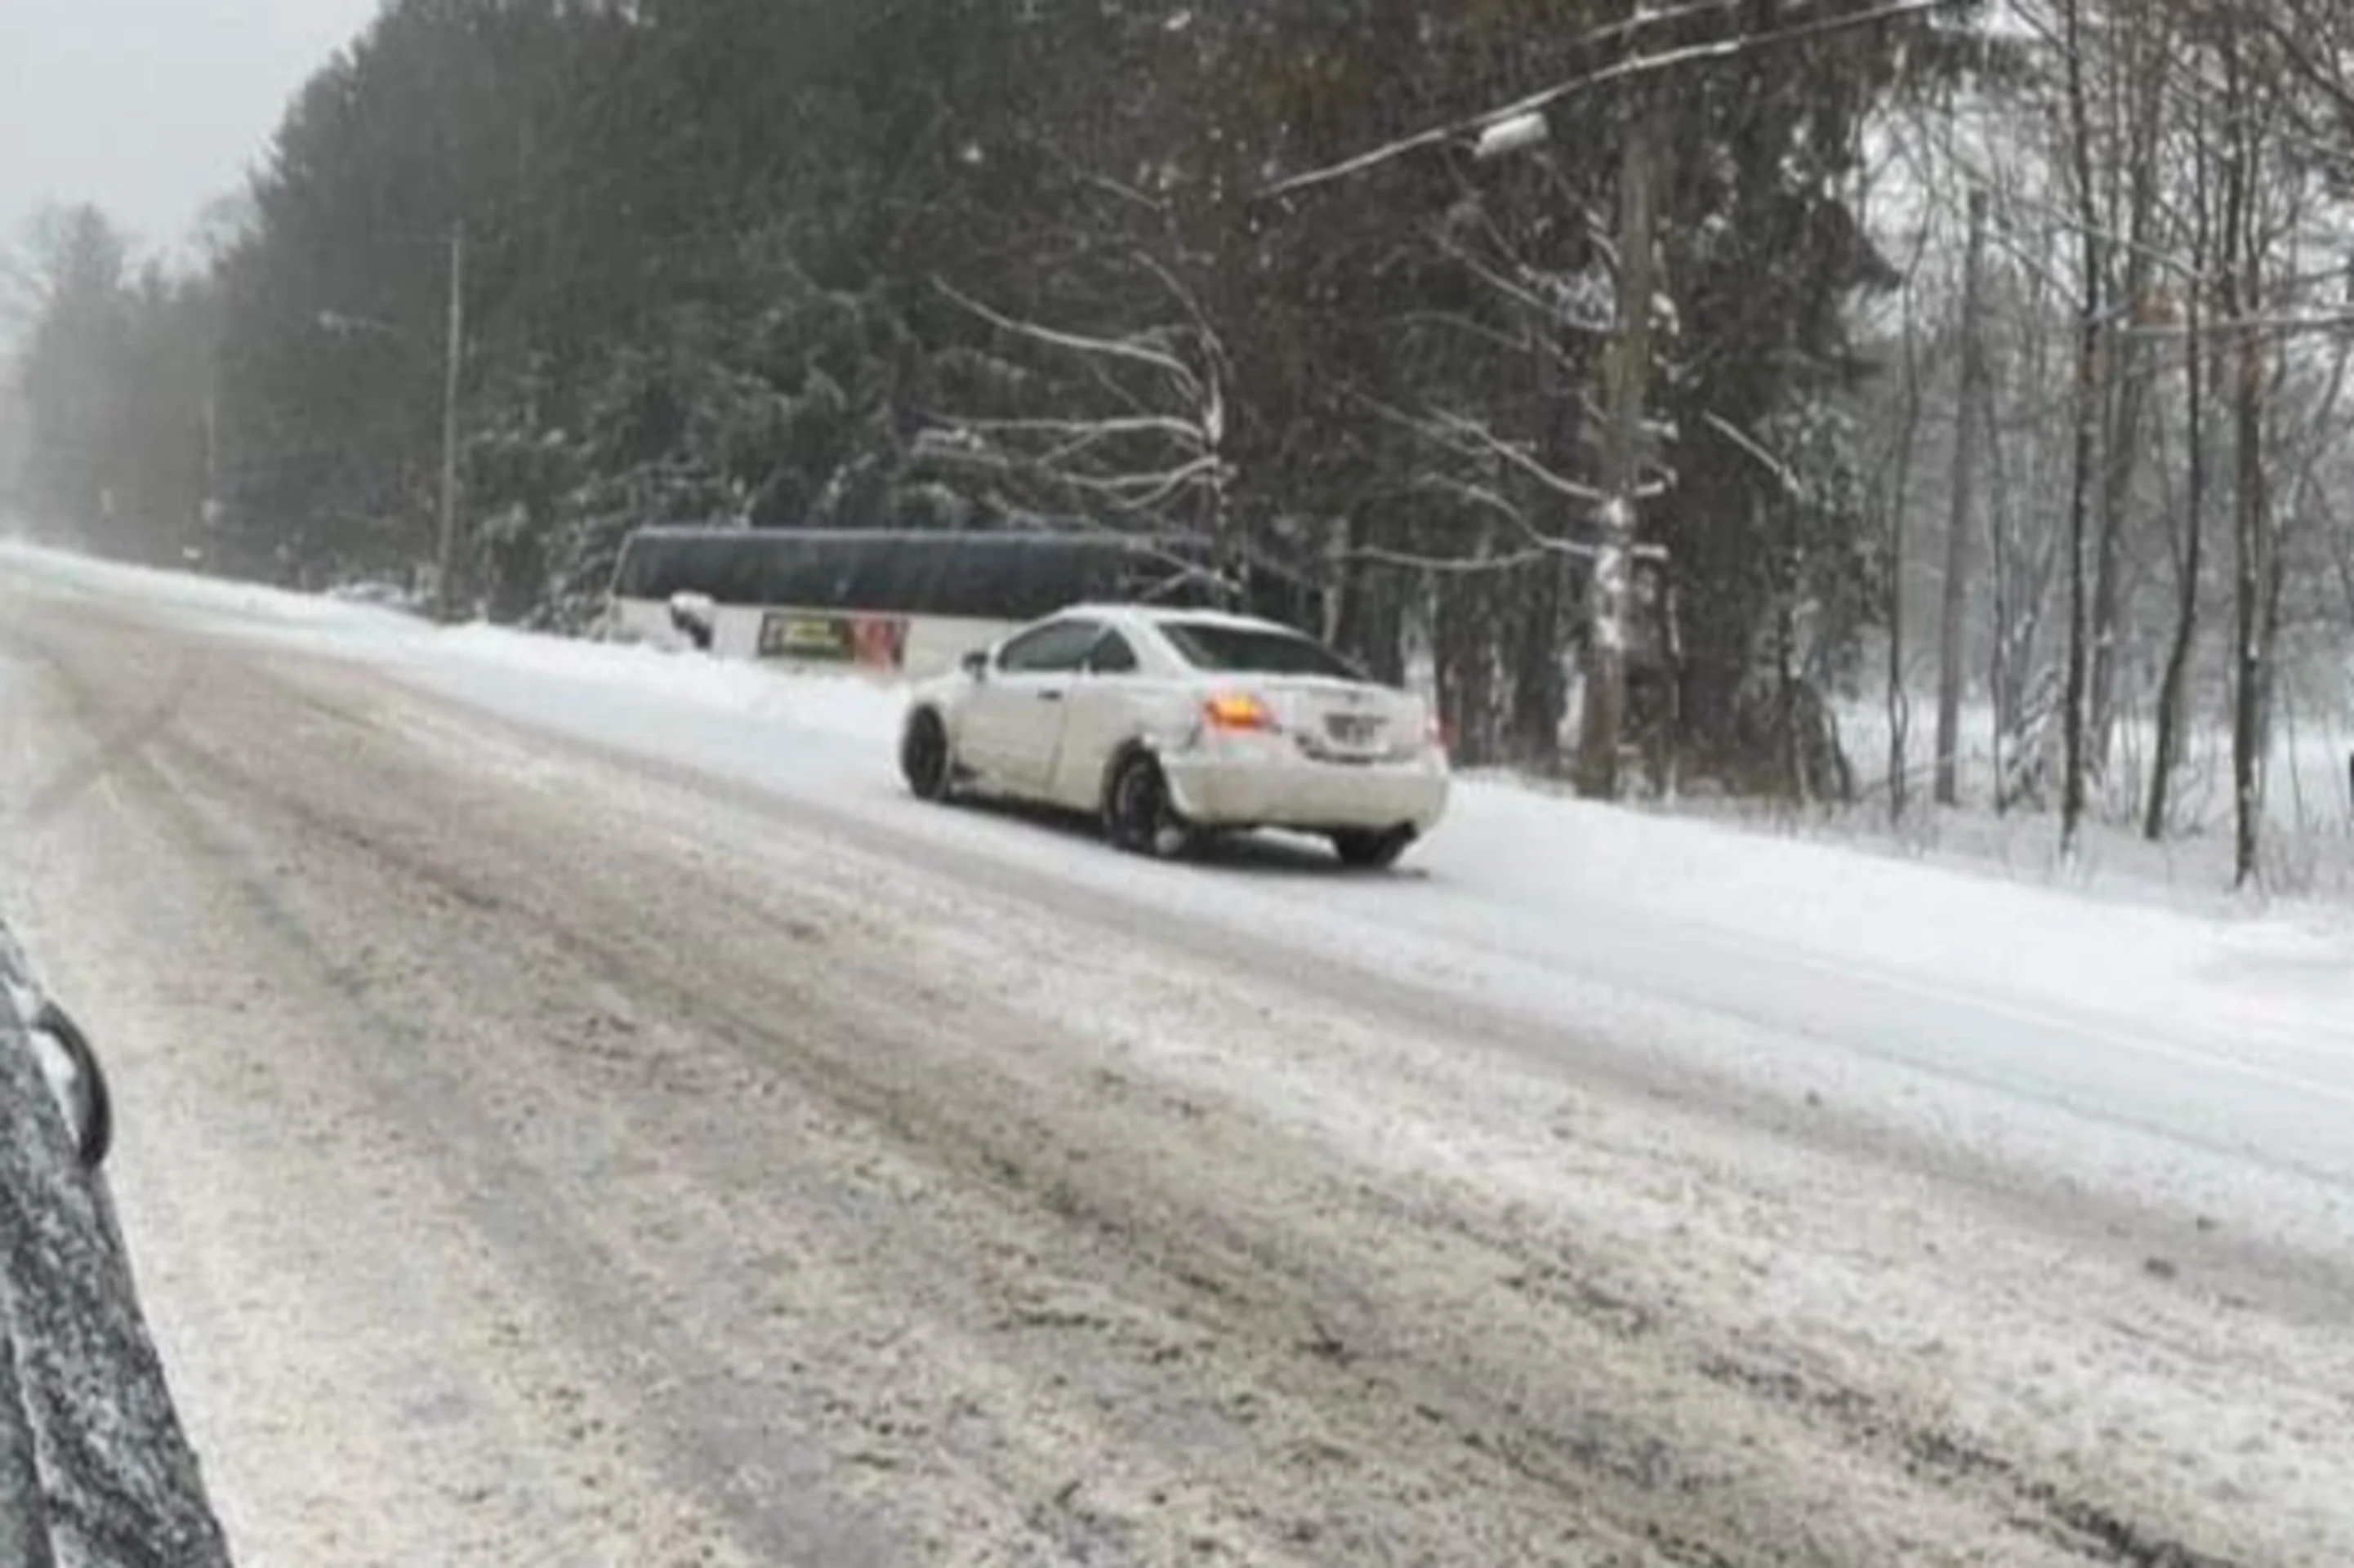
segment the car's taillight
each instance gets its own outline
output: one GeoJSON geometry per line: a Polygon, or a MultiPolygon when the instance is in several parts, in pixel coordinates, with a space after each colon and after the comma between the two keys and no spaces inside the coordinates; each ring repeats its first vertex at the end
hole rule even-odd
{"type": "Polygon", "coordinates": [[[1211,729],[1228,732],[1274,732],[1280,727],[1270,709],[1257,696],[1245,693],[1221,694],[1211,697],[1204,705],[1204,715],[1211,729]]]}

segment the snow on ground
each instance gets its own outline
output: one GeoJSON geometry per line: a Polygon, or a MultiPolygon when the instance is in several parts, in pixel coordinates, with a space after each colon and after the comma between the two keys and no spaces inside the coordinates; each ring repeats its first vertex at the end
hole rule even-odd
{"type": "MultiPolygon", "coordinates": [[[[2154,845],[2139,836],[2156,747],[2154,724],[2144,715],[2126,715],[2117,726],[2112,768],[2094,783],[2078,863],[2069,867],[2058,862],[2056,813],[2047,810],[1998,815],[1991,808],[1994,766],[1990,713],[1984,703],[1965,705],[1958,775],[1963,809],[1927,810],[1935,703],[1925,694],[1914,704],[1907,747],[1912,811],[1900,828],[1887,821],[1891,723],[1883,704],[1869,700],[1844,704],[1839,715],[1842,738],[1857,774],[1858,805],[1806,817],[1799,831],[1893,847],[1945,863],[1976,865],[2010,876],[2207,908],[2219,907],[2233,870],[2230,728],[2225,715],[2195,715],[2173,783],[2170,837],[2154,845]]],[[[2347,899],[2354,894],[2354,799],[2348,778],[2354,736],[2331,710],[2343,708],[2342,694],[2327,704],[2292,693],[2284,705],[2268,758],[2260,872],[2264,892],[2277,897],[2347,899]]]]}
{"type": "Polygon", "coordinates": [[[392,611],[10,547],[0,566],[51,592],[123,596],[234,631],[367,662],[399,678],[507,716],[698,768],[1012,870],[1041,874],[1171,913],[1267,930],[1308,949],[1386,957],[1401,971],[1616,1038],[1660,1038],[1700,1065],[1788,1094],[1840,1096],[1969,1145],[2167,1191],[2203,1210],[2260,1215],[2265,1226],[2341,1245],[2354,1189],[2354,1150],[2342,1136],[2354,1103],[2354,936],[2316,909],[2237,907],[2223,916],[2101,897],[1801,838],[1562,800],[1496,783],[1464,782],[1447,823],[1391,879],[1296,875],[1310,861],[1271,851],[1211,876],[1111,856],[1085,837],[998,815],[917,810],[897,787],[890,752],[904,694],[861,679],[782,675],[754,666],[475,627],[444,630],[392,611]]]}
{"type": "MultiPolygon", "coordinates": [[[[2023,1451],[2060,1442],[2095,1471],[2116,1446],[2184,1457],[2178,1480],[2203,1514],[2232,1486],[2309,1522],[2312,1541],[2348,1539],[2334,1416],[2343,1360],[2312,1360],[2315,1328],[2218,1317],[2206,1297],[2117,1288],[2093,1256],[1989,1287],[1999,1238],[1974,1236],[1904,1177],[1890,1188],[1801,1179],[1802,1157],[1756,1138],[1679,1137],[1716,1175],[1610,1176],[1593,1163],[1607,1153],[1639,1172],[1659,1118],[1611,1118],[1560,1095],[1560,1063],[1638,1055],[1904,1134],[1996,1169],[2056,1172],[2094,1193],[2164,1205],[2231,1235],[2345,1263],[2354,1226],[2354,934],[2315,910],[2241,905],[2224,916],[2109,896],[1661,814],[1604,809],[1495,783],[1466,783],[1449,820],[1395,877],[1342,877],[1277,843],[1201,869],[1112,855],[1086,834],[1002,814],[922,807],[897,786],[890,749],[904,695],[889,687],[475,628],[446,630],[381,610],[7,550],[0,572],[47,593],[131,599],[228,635],[345,659],[494,715],[679,764],[794,803],[796,831],[832,835],[914,927],[974,943],[973,983],[1036,987],[1063,1016],[1180,1075],[1419,1175],[1437,1171],[1523,1213],[1574,1215],[1564,1246],[1613,1235],[1662,1276],[1649,1295],[1728,1302],[1829,1357],[1912,1367],[1977,1429],[2003,1431],[2023,1451]],[[1159,971],[1183,938],[1120,958],[1154,920],[1263,941],[1312,979],[1321,960],[1340,987],[1388,972],[1444,1001],[1426,1036],[1353,1039],[1333,1020],[1246,1016],[1249,1000],[1159,971]],[[2245,1393],[2207,1345],[2216,1334],[2311,1375],[2294,1411],[2245,1393]],[[1004,895],[985,919],[923,919],[928,877],[888,878],[921,845],[949,888],[1004,895]],[[1081,897],[1108,912],[1103,943],[1083,964],[1048,959],[1088,917],[1081,897]],[[1385,1052],[1414,1097],[1374,1095],[1363,1066],[1385,1052]],[[1765,1172],[1787,1160],[1787,1206],[1755,1200],[1765,1172]],[[1548,1131],[1555,1116],[1583,1119],[1568,1150],[1548,1131]]],[[[404,701],[391,720],[461,766],[531,777],[543,763],[529,735],[426,716],[404,701]]],[[[677,832],[716,832],[705,816],[685,816],[677,832]]]]}

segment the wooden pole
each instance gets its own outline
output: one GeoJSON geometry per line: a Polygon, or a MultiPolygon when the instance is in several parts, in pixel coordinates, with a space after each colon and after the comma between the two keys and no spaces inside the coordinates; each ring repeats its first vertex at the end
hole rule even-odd
{"type": "Polygon", "coordinates": [[[1616,324],[1607,369],[1607,419],[1603,440],[1603,496],[1596,517],[1596,556],[1590,580],[1579,764],[1579,792],[1590,799],[1617,800],[1621,789],[1621,756],[1627,701],[1626,660],[1638,503],[1646,443],[1644,415],[1649,384],[1651,306],[1656,289],[1654,244],[1662,101],[1657,94],[1639,88],[1630,110],[1622,151],[1616,324]]]}

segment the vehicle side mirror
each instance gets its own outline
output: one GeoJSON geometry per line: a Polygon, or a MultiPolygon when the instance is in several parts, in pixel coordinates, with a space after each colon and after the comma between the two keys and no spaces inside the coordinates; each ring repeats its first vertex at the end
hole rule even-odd
{"type": "Polygon", "coordinates": [[[706,595],[681,590],[673,595],[668,605],[669,615],[673,629],[684,634],[698,651],[708,652],[712,645],[716,624],[716,603],[706,595]]]}
{"type": "Polygon", "coordinates": [[[986,680],[991,656],[989,651],[984,649],[975,649],[965,653],[960,662],[964,673],[975,681],[986,680]]]}
{"type": "Polygon", "coordinates": [[[32,1022],[32,1042],[85,1168],[95,1171],[104,1165],[112,1139],[112,1109],[109,1085],[93,1048],[74,1021],[54,1003],[43,1002],[32,1022]]]}

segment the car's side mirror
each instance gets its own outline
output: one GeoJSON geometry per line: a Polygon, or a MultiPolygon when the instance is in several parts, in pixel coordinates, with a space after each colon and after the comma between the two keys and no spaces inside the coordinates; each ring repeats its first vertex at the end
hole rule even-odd
{"type": "Polygon", "coordinates": [[[708,595],[680,590],[670,598],[668,608],[670,619],[673,629],[685,635],[698,651],[710,652],[716,628],[716,603],[708,595]]]}
{"type": "Polygon", "coordinates": [[[984,649],[977,649],[966,652],[960,662],[964,673],[975,681],[982,681],[986,679],[990,664],[990,652],[984,649]]]}
{"type": "Polygon", "coordinates": [[[84,1166],[92,1171],[101,1168],[111,1150],[113,1128],[111,1092],[101,1065],[85,1035],[67,1013],[52,1002],[44,1001],[32,1022],[33,1043],[84,1166]]]}

